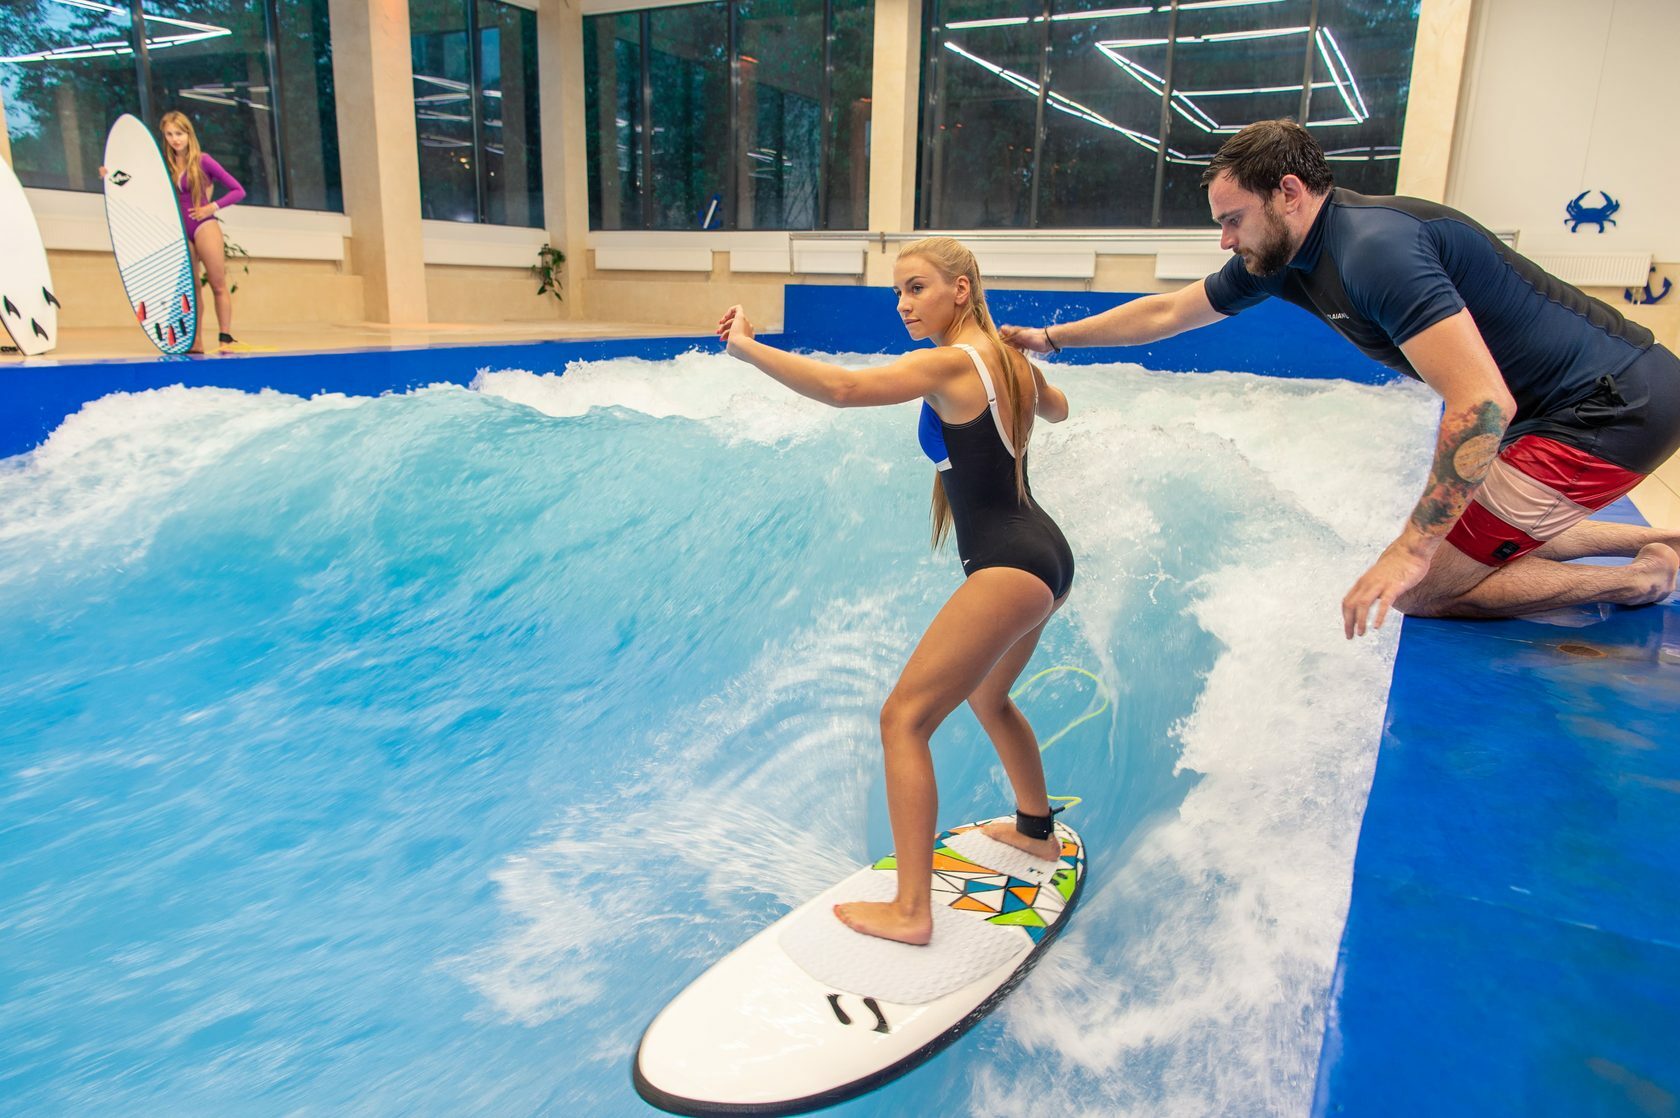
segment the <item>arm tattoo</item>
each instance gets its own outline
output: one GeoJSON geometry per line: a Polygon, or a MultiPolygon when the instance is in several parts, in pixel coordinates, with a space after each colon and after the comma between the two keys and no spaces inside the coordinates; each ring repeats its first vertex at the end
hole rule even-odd
{"type": "Polygon", "coordinates": [[[1442,536],[1458,519],[1491,466],[1510,418],[1499,405],[1487,401],[1456,413],[1444,413],[1440,425],[1435,458],[1426,490],[1412,513],[1411,521],[1424,535],[1442,536]]]}

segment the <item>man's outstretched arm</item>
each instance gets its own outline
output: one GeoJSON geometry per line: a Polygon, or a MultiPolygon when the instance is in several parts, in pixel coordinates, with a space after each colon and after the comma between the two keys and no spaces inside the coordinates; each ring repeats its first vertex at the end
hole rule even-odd
{"type": "Polygon", "coordinates": [[[1079,346],[1128,346],[1145,344],[1221,320],[1227,316],[1214,309],[1207,295],[1204,280],[1199,280],[1177,291],[1143,297],[1080,320],[1043,327],[1001,326],[1000,331],[1005,341],[1023,350],[1042,354],[1079,346]]]}
{"type": "Polygon", "coordinates": [[[1441,395],[1444,403],[1433,464],[1425,490],[1400,534],[1348,592],[1342,604],[1346,637],[1365,634],[1370,607],[1376,606],[1374,626],[1380,628],[1393,601],[1424,579],[1437,551],[1466,508],[1496,458],[1502,438],[1517,407],[1468,310],[1462,310],[1415,335],[1400,348],[1421,378],[1441,395]]]}

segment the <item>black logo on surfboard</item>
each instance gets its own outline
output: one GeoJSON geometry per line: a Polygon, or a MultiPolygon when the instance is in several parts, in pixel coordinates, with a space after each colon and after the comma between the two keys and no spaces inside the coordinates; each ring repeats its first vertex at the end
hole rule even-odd
{"type": "MultiPolygon", "coordinates": [[[[866,997],[862,999],[864,1005],[874,1016],[876,1023],[872,1031],[885,1034],[891,1031],[883,1013],[874,997],[866,997]]],[[[843,1025],[852,1025],[852,1019],[839,1004],[840,994],[830,993],[827,997],[827,1001],[839,1022],[843,1025]]]]}
{"type": "Polygon", "coordinates": [[[115,185],[120,187],[125,185],[132,178],[127,173],[119,169],[111,173],[108,180],[115,185]]]}

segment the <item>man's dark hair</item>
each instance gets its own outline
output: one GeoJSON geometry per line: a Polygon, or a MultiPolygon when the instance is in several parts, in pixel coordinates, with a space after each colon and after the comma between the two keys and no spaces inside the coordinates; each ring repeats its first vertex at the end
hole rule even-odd
{"type": "Polygon", "coordinates": [[[1287,118],[1257,122],[1244,127],[1223,144],[1200,178],[1204,191],[1220,173],[1227,171],[1243,190],[1265,197],[1277,189],[1285,175],[1295,174],[1313,194],[1325,194],[1333,184],[1333,177],[1322,148],[1302,125],[1287,118]]]}

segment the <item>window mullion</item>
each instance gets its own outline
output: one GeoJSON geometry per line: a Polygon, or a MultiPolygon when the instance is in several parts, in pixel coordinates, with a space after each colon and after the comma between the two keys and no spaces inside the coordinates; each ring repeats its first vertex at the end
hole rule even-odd
{"type": "Polygon", "coordinates": [[[269,71],[269,125],[273,139],[278,198],[273,203],[286,208],[293,204],[290,186],[287,175],[283,123],[281,119],[281,92],[284,88],[277,39],[279,24],[277,5],[279,0],[264,0],[263,8],[266,58],[269,71]]]}
{"type": "Polygon", "coordinates": [[[1312,0],[1304,55],[1301,93],[1297,120],[1305,127],[1309,119],[1312,84],[1313,64],[1313,55],[1319,24],[1319,0],[1312,0]]]}
{"type": "Polygon", "coordinates": [[[1167,57],[1163,79],[1162,102],[1159,117],[1159,135],[1155,166],[1151,227],[1161,227],[1162,221],[1165,168],[1172,99],[1174,88],[1174,66],[1177,50],[1177,24],[1179,16],[1179,0],[1173,0],[1169,15],[1167,57]]]}
{"type": "Polygon", "coordinates": [[[1040,178],[1045,132],[1045,116],[1048,86],[1050,79],[1051,25],[1050,19],[1052,0],[1044,0],[1041,10],[1041,45],[1039,75],[1039,85],[1035,108],[1035,120],[1032,141],[1032,163],[1028,227],[1037,229],[1038,221],[1040,189],[1040,178]]]}
{"type": "Polygon", "coordinates": [[[739,228],[739,197],[743,164],[753,139],[742,134],[740,115],[741,85],[738,34],[738,0],[726,0],[726,27],[727,61],[729,80],[728,133],[731,138],[730,155],[724,179],[725,196],[724,227],[732,231],[739,228]]]}
{"type": "Polygon", "coordinates": [[[641,226],[644,230],[653,228],[652,167],[652,133],[651,48],[651,10],[643,10],[640,14],[640,112],[641,116],[640,147],[641,176],[638,184],[641,201],[641,226]]]}
{"type": "Polygon", "coordinates": [[[487,222],[487,174],[485,140],[481,106],[483,97],[482,82],[482,67],[477,0],[462,0],[466,8],[466,27],[468,39],[467,63],[468,69],[469,103],[474,159],[475,197],[475,218],[478,223],[487,222]]]}
{"type": "Polygon", "coordinates": [[[829,142],[833,132],[833,90],[834,69],[833,58],[834,18],[833,0],[824,0],[823,23],[823,80],[819,139],[817,147],[817,210],[813,227],[827,231],[831,226],[828,206],[829,186],[829,142]]]}
{"type": "Polygon", "coordinates": [[[146,42],[145,15],[141,0],[130,0],[131,38],[139,97],[140,117],[151,127],[156,127],[158,116],[152,93],[149,54],[146,42]]]}

